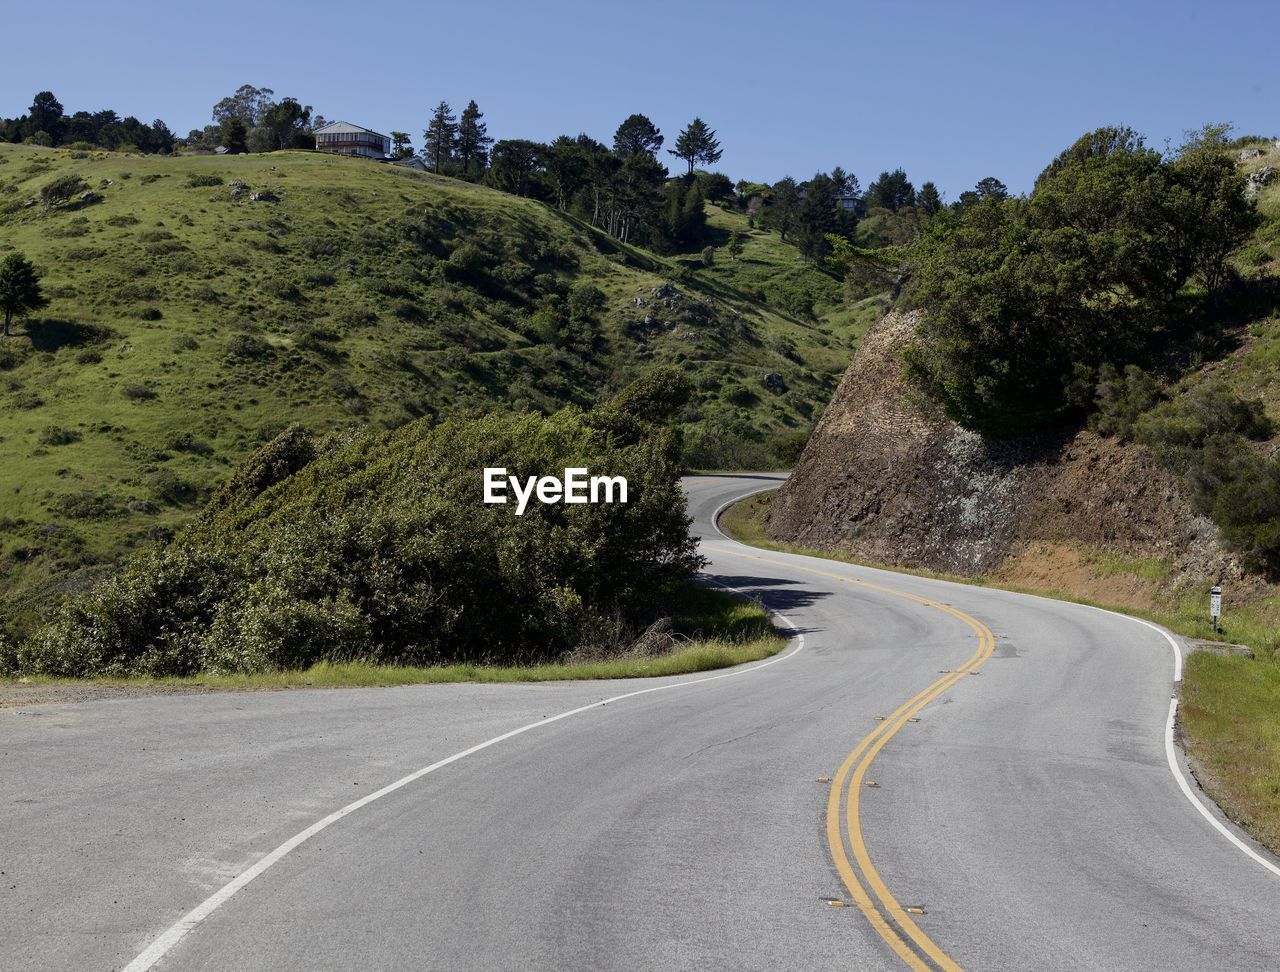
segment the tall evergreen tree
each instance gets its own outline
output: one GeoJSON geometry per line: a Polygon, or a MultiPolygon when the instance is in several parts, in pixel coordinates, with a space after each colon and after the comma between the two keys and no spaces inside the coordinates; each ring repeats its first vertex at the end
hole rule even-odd
{"type": "Polygon", "coordinates": [[[670,154],[682,159],[688,164],[688,174],[692,175],[695,167],[699,163],[709,165],[714,164],[722,155],[715,131],[710,129],[698,116],[681,132],[675,143],[676,148],[668,150],[670,154]]]}
{"type": "Polygon", "coordinates": [[[867,196],[869,205],[882,207],[896,213],[904,207],[915,205],[915,191],[904,170],[899,168],[891,172],[885,171],[868,187],[867,196]]]}
{"type": "Polygon", "coordinates": [[[799,188],[794,179],[787,176],[771,187],[771,195],[762,214],[762,221],[766,228],[779,230],[781,240],[786,241],[788,232],[794,229],[796,222],[796,217],[800,202],[799,188]]]}
{"type": "Polygon", "coordinates": [[[432,162],[432,172],[439,174],[444,164],[452,159],[457,145],[458,131],[457,119],[447,102],[441,101],[433,112],[431,120],[424,134],[424,156],[432,162]]]}
{"type": "Polygon", "coordinates": [[[62,136],[64,108],[51,91],[42,91],[35,96],[29,112],[27,136],[39,132],[46,132],[56,145],[62,136]]]}
{"type": "Polygon", "coordinates": [[[487,125],[481,120],[484,116],[475,101],[471,99],[461,115],[458,130],[456,153],[461,164],[463,177],[471,178],[473,166],[477,172],[482,171],[488,163],[489,150],[494,140],[487,135],[487,125]]]}
{"type": "Polygon", "coordinates": [[[620,125],[615,134],[614,141],[614,152],[620,156],[646,154],[656,158],[657,151],[661,149],[664,139],[659,130],[647,117],[641,114],[632,114],[620,125]]]}
{"type": "Polygon", "coordinates": [[[838,234],[841,229],[841,215],[838,209],[836,185],[832,177],[818,173],[806,186],[805,196],[796,211],[797,235],[797,244],[804,258],[811,262],[818,262],[831,253],[831,246],[827,238],[829,234],[838,234]]]}
{"type": "Polygon", "coordinates": [[[932,218],[942,209],[942,202],[940,194],[935,184],[931,181],[927,181],[921,186],[917,196],[917,205],[923,215],[927,218],[932,218]]]}
{"type": "Polygon", "coordinates": [[[588,156],[593,141],[584,134],[575,139],[565,135],[558,136],[547,148],[545,155],[545,166],[548,179],[556,195],[556,207],[564,211],[567,204],[584,184],[589,161],[588,156]]]}

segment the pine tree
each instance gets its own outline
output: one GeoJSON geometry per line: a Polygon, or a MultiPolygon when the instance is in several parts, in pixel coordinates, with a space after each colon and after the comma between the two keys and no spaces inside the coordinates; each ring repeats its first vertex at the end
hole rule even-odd
{"type": "Polygon", "coordinates": [[[424,156],[432,160],[432,171],[439,174],[444,163],[452,159],[456,148],[458,137],[458,127],[456,118],[447,102],[441,101],[434,111],[428,127],[424,133],[424,156]]]}
{"type": "Polygon", "coordinates": [[[926,218],[932,218],[942,209],[942,200],[936,185],[930,181],[926,181],[920,188],[917,198],[917,206],[926,218]]]}
{"type": "Polygon", "coordinates": [[[470,178],[473,164],[478,172],[483,170],[488,163],[489,149],[494,140],[487,135],[487,125],[481,120],[484,116],[475,101],[471,99],[461,115],[458,131],[456,151],[462,167],[463,178],[470,178]]]}
{"type": "Polygon", "coordinates": [[[667,151],[673,155],[686,161],[689,175],[693,173],[696,164],[701,163],[709,165],[719,160],[722,154],[715,136],[716,132],[711,130],[700,118],[696,118],[681,132],[676,141],[676,148],[667,151]]]}
{"type": "Polygon", "coordinates": [[[632,114],[620,125],[615,134],[614,143],[614,152],[621,157],[644,154],[654,157],[663,144],[664,139],[659,130],[647,117],[641,114],[632,114]]]}

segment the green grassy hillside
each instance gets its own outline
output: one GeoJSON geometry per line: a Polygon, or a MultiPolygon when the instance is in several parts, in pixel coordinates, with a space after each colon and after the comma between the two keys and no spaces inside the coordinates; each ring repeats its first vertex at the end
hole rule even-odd
{"type": "Polygon", "coordinates": [[[840,283],[821,271],[797,265],[791,248],[754,234],[740,267],[692,268],[622,245],[546,206],[465,183],[363,161],[308,153],[170,158],[77,152],[0,144],[0,254],[19,249],[41,267],[50,305],[0,343],[0,399],[8,417],[0,436],[0,612],[23,629],[64,591],[81,588],[108,572],[120,554],[174,530],[242,457],[292,421],[319,432],[344,426],[393,427],[411,418],[506,406],[546,411],[566,402],[593,404],[654,363],[675,363],[689,372],[699,391],[684,415],[691,462],[708,465],[773,463],[810,426],[845,366],[863,321],[836,313],[840,283]],[[818,315],[767,292],[771,265],[818,280],[826,295],[818,315]],[[45,209],[37,200],[42,186],[72,174],[102,198],[45,209]],[[748,266],[762,284],[746,287],[748,266]]]}

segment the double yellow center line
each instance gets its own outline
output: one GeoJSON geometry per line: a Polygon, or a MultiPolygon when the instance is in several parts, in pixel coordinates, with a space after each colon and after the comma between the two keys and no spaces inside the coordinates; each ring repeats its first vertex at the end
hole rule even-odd
{"type": "Polygon", "coordinates": [[[899,597],[943,611],[966,624],[978,637],[978,647],[964,664],[948,672],[899,707],[862,740],[844,761],[832,781],[828,799],[826,832],[834,863],[855,904],[886,943],[911,968],[923,972],[941,969],[950,972],[959,972],[960,966],[920,928],[887,887],[872,861],[863,836],[860,815],[860,800],[870,766],[889,740],[916,714],[954,684],[977,670],[992,654],[996,639],[983,622],[942,602],[843,575],[723,548],[709,548],[733,555],[811,573],[899,597]],[[842,798],[845,804],[844,822],[849,839],[847,848],[841,813],[842,798]]]}

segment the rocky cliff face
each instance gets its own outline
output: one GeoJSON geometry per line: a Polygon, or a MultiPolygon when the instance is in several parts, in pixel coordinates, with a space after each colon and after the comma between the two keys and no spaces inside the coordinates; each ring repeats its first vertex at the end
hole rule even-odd
{"type": "Polygon", "coordinates": [[[1029,551],[1102,550],[1133,558],[1157,557],[1171,564],[1176,579],[1240,577],[1239,567],[1219,545],[1213,524],[1196,514],[1175,477],[1155,464],[1143,446],[1121,444],[1086,431],[990,442],[940,416],[931,416],[902,380],[897,352],[912,338],[916,317],[892,312],[869,330],[791,478],[770,506],[768,533],[775,540],[819,549],[836,550],[872,562],[966,574],[996,574],[1029,551]]]}

